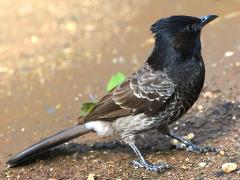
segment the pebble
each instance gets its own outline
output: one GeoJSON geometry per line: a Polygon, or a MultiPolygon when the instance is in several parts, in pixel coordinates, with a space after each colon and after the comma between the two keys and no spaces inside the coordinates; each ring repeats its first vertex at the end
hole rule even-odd
{"type": "Polygon", "coordinates": [[[232,51],[226,51],[224,55],[226,57],[230,57],[234,55],[234,52],[232,51]]]}
{"type": "Polygon", "coordinates": [[[1,67],[0,65],[0,72],[8,72],[9,70],[9,68],[7,67],[1,67]]]}
{"type": "Polygon", "coordinates": [[[189,133],[188,135],[187,133],[187,138],[188,140],[192,140],[195,136],[194,133],[189,133]]]}
{"type": "Polygon", "coordinates": [[[222,171],[225,173],[229,173],[235,171],[237,168],[237,164],[233,163],[224,163],[222,166],[222,171]]]}
{"type": "Polygon", "coordinates": [[[31,42],[33,43],[37,43],[39,39],[37,36],[31,36],[31,42]]]}
{"type": "Polygon", "coordinates": [[[172,145],[176,145],[180,143],[177,139],[171,139],[170,142],[172,145]]]}
{"type": "Polygon", "coordinates": [[[220,149],[219,154],[223,156],[225,155],[225,152],[222,150],[221,151],[220,149]]]}
{"type": "Polygon", "coordinates": [[[65,24],[65,29],[71,33],[72,33],[72,34],[76,32],[77,26],[78,25],[74,22],[69,22],[65,24]]]}
{"type": "Polygon", "coordinates": [[[216,63],[213,63],[211,66],[215,68],[217,65],[216,63]]]}
{"type": "Polygon", "coordinates": [[[202,168],[206,166],[208,164],[205,162],[202,162],[198,163],[198,166],[202,167],[202,168]]]}
{"type": "Polygon", "coordinates": [[[89,173],[87,180],[95,180],[95,174],[93,173],[89,173]]]}
{"type": "Polygon", "coordinates": [[[201,105],[200,104],[197,108],[199,109],[197,110],[203,110],[203,106],[201,105]]]}
{"type": "Polygon", "coordinates": [[[194,138],[194,133],[190,133],[185,136],[183,136],[184,139],[191,140],[194,138]]]}
{"type": "Polygon", "coordinates": [[[213,94],[212,93],[208,91],[208,92],[203,93],[203,97],[206,98],[212,98],[213,96],[213,94]]]}
{"type": "Polygon", "coordinates": [[[187,167],[183,165],[183,166],[180,167],[185,170],[187,169],[187,167]]]}

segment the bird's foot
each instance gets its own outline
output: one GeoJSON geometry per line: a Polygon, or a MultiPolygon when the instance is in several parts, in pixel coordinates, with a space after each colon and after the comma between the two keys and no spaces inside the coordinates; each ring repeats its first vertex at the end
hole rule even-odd
{"type": "Polygon", "coordinates": [[[193,144],[191,141],[184,138],[174,133],[169,133],[168,135],[173,138],[178,140],[179,142],[180,140],[180,144],[176,144],[176,148],[179,149],[188,151],[193,152],[205,153],[210,152],[215,152],[215,153],[219,152],[219,150],[213,147],[203,147],[193,144]]]}
{"type": "Polygon", "coordinates": [[[153,164],[150,163],[142,160],[135,160],[133,161],[132,162],[134,167],[137,168],[144,168],[149,171],[151,171],[160,172],[165,170],[171,168],[171,165],[163,163],[153,164]]]}
{"type": "Polygon", "coordinates": [[[189,141],[188,143],[181,143],[176,145],[177,150],[178,149],[185,150],[191,152],[205,153],[210,152],[215,152],[215,153],[219,152],[219,150],[213,147],[208,146],[204,147],[203,147],[196,145],[189,141]]]}

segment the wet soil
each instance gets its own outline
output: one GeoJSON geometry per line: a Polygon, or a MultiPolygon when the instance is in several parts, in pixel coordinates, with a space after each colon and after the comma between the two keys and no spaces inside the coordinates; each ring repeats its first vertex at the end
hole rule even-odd
{"type": "Polygon", "coordinates": [[[168,1],[130,1],[126,0],[120,1],[97,0],[41,1],[2,0],[0,8],[0,112],[0,179],[86,179],[91,176],[97,179],[240,179],[240,170],[225,175],[221,170],[221,164],[228,162],[234,162],[240,167],[240,64],[240,23],[240,1],[168,1]],[[199,99],[191,110],[180,120],[170,128],[177,133],[183,135],[194,133],[194,143],[219,147],[225,154],[199,154],[176,150],[169,142],[169,139],[153,131],[139,137],[139,145],[150,162],[167,162],[174,167],[160,174],[133,168],[131,163],[136,157],[128,147],[110,139],[99,139],[93,134],[86,135],[69,143],[47,152],[19,167],[10,169],[5,168],[5,161],[13,154],[36,142],[40,139],[77,123],[81,103],[88,101],[93,97],[100,98],[106,91],[106,84],[111,75],[120,71],[126,74],[130,74],[144,63],[152,48],[152,36],[149,31],[150,25],[159,18],[175,14],[182,14],[200,16],[208,14],[218,14],[219,18],[203,30],[202,35],[203,55],[206,67],[206,81],[204,89],[199,99]],[[199,166],[201,162],[207,163],[204,167],[199,166]]]}

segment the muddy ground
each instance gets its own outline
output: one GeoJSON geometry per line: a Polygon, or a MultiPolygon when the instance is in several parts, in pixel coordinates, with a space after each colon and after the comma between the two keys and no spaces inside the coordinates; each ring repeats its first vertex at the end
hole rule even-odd
{"type": "Polygon", "coordinates": [[[140,1],[80,0],[56,1],[58,0],[46,1],[2,0],[0,8],[0,124],[0,179],[86,179],[92,176],[97,179],[240,179],[240,170],[227,174],[222,173],[221,168],[222,164],[228,162],[235,162],[240,169],[240,40],[240,1],[236,0],[180,1],[157,1],[144,0],[140,1]],[[210,14],[218,14],[219,18],[203,30],[202,35],[203,55],[206,67],[206,81],[204,89],[199,99],[192,109],[180,120],[170,128],[177,133],[183,135],[194,133],[193,143],[215,146],[225,152],[218,154],[199,154],[176,150],[169,142],[170,139],[162,136],[153,131],[138,138],[139,145],[149,161],[156,163],[165,161],[174,167],[160,174],[132,168],[131,161],[136,158],[130,148],[110,139],[97,139],[94,134],[87,135],[43,154],[39,157],[28,162],[16,168],[7,169],[5,165],[6,160],[12,155],[44,137],[77,123],[81,103],[88,101],[93,97],[100,98],[106,91],[106,84],[111,75],[120,71],[127,75],[131,73],[143,64],[150,52],[153,45],[149,28],[152,23],[158,19],[173,14],[182,14],[199,16],[210,14]]]}

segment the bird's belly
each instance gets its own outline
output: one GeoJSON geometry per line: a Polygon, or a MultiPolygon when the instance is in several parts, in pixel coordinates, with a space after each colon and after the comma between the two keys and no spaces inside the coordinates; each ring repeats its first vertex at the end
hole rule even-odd
{"type": "Polygon", "coordinates": [[[125,142],[129,140],[130,141],[134,138],[135,134],[155,128],[157,128],[161,122],[163,120],[161,116],[157,115],[153,117],[149,117],[141,113],[141,114],[124,117],[117,119],[112,125],[113,128],[115,133],[120,136],[125,140],[125,142]]]}

